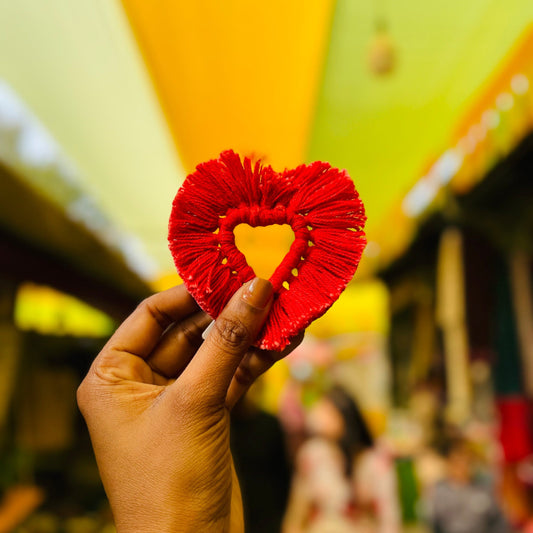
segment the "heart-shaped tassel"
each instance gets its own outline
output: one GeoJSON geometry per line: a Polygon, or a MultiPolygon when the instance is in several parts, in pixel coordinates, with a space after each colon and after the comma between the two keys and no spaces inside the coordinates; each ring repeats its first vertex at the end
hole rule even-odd
{"type": "Polygon", "coordinates": [[[234,228],[243,222],[253,227],[288,223],[296,237],[289,251],[271,277],[275,295],[271,312],[255,345],[263,349],[282,350],[292,338],[327,310],[339,296],[354,275],[366,243],[363,229],[366,219],[363,205],[351,179],[345,172],[319,161],[279,173],[257,161],[253,166],[249,158],[242,160],[234,151],[224,151],[218,159],[200,164],[187,178],[175,197],[169,223],[169,245],[177,269],[189,291],[204,311],[214,318],[218,316],[236,290],[256,275],[235,245],[234,228]]]}

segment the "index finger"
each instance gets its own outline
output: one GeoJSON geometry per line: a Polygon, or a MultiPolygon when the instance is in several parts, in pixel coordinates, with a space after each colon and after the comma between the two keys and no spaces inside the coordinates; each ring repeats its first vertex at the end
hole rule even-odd
{"type": "Polygon", "coordinates": [[[287,356],[300,345],[304,336],[304,332],[300,332],[282,352],[263,350],[256,348],[251,348],[242,360],[233,377],[226,398],[226,404],[229,409],[233,408],[237,402],[257,379],[278,361],[287,356]]]}
{"type": "Polygon", "coordinates": [[[184,285],[180,285],[153,295],[143,300],[135,310],[120,326],[109,340],[105,348],[128,353],[138,356],[144,359],[149,356],[157,344],[162,334],[172,323],[180,321],[198,310],[198,306],[193,298],[187,291],[184,285]]]}

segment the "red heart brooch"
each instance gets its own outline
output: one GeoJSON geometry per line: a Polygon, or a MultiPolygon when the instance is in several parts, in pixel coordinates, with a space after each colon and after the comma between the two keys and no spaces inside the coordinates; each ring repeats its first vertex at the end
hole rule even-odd
{"type": "Polygon", "coordinates": [[[279,173],[258,161],[253,165],[249,158],[242,160],[234,151],[225,151],[216,159],[200,164],[187,178],[174,199],[169,224],[169,245],[177,269],[187,288],[203,310],[214,318],[218,316],[236,290],[255,276],[244,255],[236,248],[233,230],[238,224],[245,223],[253,227],[288,223],[296,236],[289,251],[270,279],[274,289],[274,299],[271,312],[255,345],[264,349],[282,350],[293,337],[326,311],[340,295],[354,275],[366,243],[363,229],[366,219],[364,208],[352,181],[346,173],[319,161],[279,173]]]}

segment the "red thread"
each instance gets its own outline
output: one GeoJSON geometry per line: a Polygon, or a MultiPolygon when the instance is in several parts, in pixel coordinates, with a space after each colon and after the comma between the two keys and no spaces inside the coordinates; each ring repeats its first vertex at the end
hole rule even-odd
{"type": "Polygon", "coordinates": [[[200,164],[187,178],[174,199],[169,224],[169,246],[177,269],[188,289],[198,303],[211,317],[217,318],[237,288],[256,276],[243,255],[236,247],[233,230],[238,224],[246,223],[253,227],[289,223],[296,237],[289,251],[271,277],[275,295],[271,311],[255,345],[264,349],[282,350],[295,335],[324,313],[340,295],[354,275],[366,243],[363,229],[366,219],[364,208],[352,181],[346,173],[319,161],[279,173],[257,161],[253,166],[249,158],[242,160],[234,151],[225,151],[216,159],[200,164]],[[288,281],[289,290],[282,285],[288,281]]]}

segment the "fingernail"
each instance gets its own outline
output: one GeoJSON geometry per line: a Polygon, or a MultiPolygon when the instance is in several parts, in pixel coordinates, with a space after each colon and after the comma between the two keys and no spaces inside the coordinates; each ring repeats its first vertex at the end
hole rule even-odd
{"type": "Polygon", "coordinates": [[[273,288],[270,281],[257,277],[255,277],[246,288],[241,298],[250,305],[258,309],[265,309],[272,297],[273,293],[273,288]]]}
{"type": "Polygon", "coordinates": [[[215,321],[211,321],[211,322],[203,332],[202,335],[202,339],[205,340],[206,340],[209,333],[213,328],[215,323],[215,321]]]}

